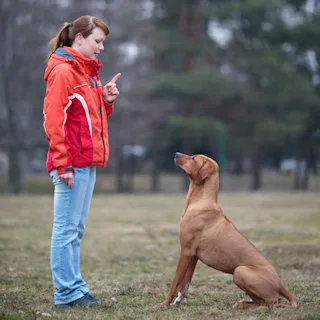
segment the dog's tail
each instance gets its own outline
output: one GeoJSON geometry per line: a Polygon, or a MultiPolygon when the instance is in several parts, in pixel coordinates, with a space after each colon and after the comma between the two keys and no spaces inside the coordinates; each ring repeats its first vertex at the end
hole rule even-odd
{"type": "Polygon", "coordinates": [[[286,289],[282,287],[279,291],[280,295],[287,299],[288,300],[290,304],[278,304],[277,307],[291,308],[295,308],[297,307],[297,303],[295,297],[289,293],[286,289]]]}

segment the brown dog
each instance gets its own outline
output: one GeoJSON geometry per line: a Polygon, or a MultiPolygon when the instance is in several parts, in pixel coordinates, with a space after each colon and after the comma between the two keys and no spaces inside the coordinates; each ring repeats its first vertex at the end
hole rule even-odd
{"type": "Polygon", "coordinates": [[[260,306],[295,308],[297,304],[295,298],[283,288],[281,281],[272,265],[246,237],[239,233],[230,220],[224,215],[218,202],[219,176],[217,163],[208,157],[201,155],[190,156],[176,153],[175,158],[176,165],[183,169],[190,179],[190,185],[186,200],[185,208],[180,221],[180,255],[175,276],[172,282],[170,290],[166,299],[161,305],[169,305],[177,293],[178,295],[173,304],[181,301],[186,293],[198,260],[213,268],[233,275],[233,280],[236,285],[250,296],[251,301],[239,301],[232,306],[241,309],[262,307],[260,306]],[[289,304],[280,303],[281,296],[289,300],[289,304]]]}

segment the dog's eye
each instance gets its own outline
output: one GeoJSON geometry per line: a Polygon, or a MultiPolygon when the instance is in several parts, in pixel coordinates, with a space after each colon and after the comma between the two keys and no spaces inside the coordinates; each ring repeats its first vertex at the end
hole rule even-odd
{"type": "Polygon", "coordinates": [[[195,160],[195,157],[194,156],[190,159],[195,160]]]}

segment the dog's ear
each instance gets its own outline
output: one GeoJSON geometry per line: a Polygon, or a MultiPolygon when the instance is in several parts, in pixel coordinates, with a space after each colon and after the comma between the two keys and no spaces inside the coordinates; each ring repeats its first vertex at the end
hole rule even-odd
{"type": "Polygon", "coordinates": [[[213,168],[210,168],[212,167],[207,165],[205,160],[204,162],[197,173],[196,174],[195,179],[194,177],[194,182],[197,184],[199,184],[207,178],[213,173],[213,168]]]}

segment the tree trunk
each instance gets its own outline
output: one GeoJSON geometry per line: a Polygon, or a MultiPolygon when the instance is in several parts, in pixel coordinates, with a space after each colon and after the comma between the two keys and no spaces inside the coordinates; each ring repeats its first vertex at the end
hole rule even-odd
{"type": "Polygon", "coordinates": [[[304,174],[301,181],[301,190],[308,190],[309,188],[309,175],[310,171],[309,164],[307,163],[304,173],[304,174]]]}
{"type": "Polygon", "coordinates": [[[220,190],[223,190],[224,182],[224,178],[226,171],[226,165],[227,161],[226,154],[226,132],[223,130],[221,130],[217,137],[218,160],[219,170],[219,174],[220,178],[219,187],[220,190]]]}
{"type": "Polygon", "coordinates": [[[310,134],[310,136],[307,143],[305,145],[306,148],[305,152],[306,156],[306,163],[304,173],[301,180],[301,190],[308,190],[309,188],[309,179],[311,170],[316,166],[315,153],[313,147],[313,142],[311,136],[310,134]]]}
{"type": "MultiPolygon", "coordinates": [[[[160,173],[161,171],[159,158],[162,154],[160,146],[159,148],[159,143],[162,135],[161,130],[160,119],[159,119],[154,115],[150,115],[149,122],[148,127],[149,125],[149,130],[154,134],[149,142],[152,146],[151,153],[151,159],[150,182],[150,190],[152,193],[156,193],[160,191],[160,173]]],[[[154,103],[152,102],[152,100],[150,104],[154,103]]]]}
{"type": "Polygon", "coordinates": [[[15,194],[20,194],[23,190],[23,173],[21,160],[22,146],[23,135],[20,132],[20,120],[16,110],[8,94],[9,90],[9,85],[7,82],[4,87],[7,94],[4,96],[8,98],[4,103],[7,108],[7,112],[9,143],[7,150],[8,154],[9,162],[9,177],[8,175],[9,192],[15,194]]]}
{"type": "Polygon", "coordinates": [[[116,192],[118,192],[120,193],[125,191],[125,188],[123,180],[123,166],[124,168],[123,159],[122,149],[121,147],[117,147],[115,151],[116,155],[116,167],[115,174],[116,172],[116,192]]]}
{"type": "MultiPolygon", "coordinates": [[[[182,153],[184,153],[190,155],[191,155],[192,152],[190,146],[189,140],[187,134],[184,134],[182,137],[182,153]]],[[[183,174],[182,177],[182,191],[185,192],[188,190],[190,182],[189,177],[185,174],[183,174]]]]}
{"type": "Polygon", "coordinates": [[[3,49],[1,50],[0,75],[0,101],[1,107],[7,109],[7,118],[9,143],[7,150],[9,161],[9,176],[8,174],[9,193],[18,194],[23,191],[23,177],[21,163],[20,159],[21,155],[21,141],[23,137],[19,133],[19,129],[20,129],[18,113],[15,107],[15,100],[16,98],[14,89],[10,90],[16,85],[11,83],[10,82],[9,74],[10,76],[14,67],[12,59],[14,53],[13,48],[14,35],[11,27],[9,21],[13,21],[13,14],[14,10],[11,4],[8,8],[1,7],[1,28],[3,36],[3,49]]]}
{"type": "Polygon", "coordinates": [[[300,178],[301,174],[300,171],[301,173],[300,164],[301,162],[299,158],[297,160],[297,165],[296,170],[294,174],[294,179],[292,188],[294,189],[292,190],[299,190],[300,188],[300,178]]]}
{"type": "Polygon", "coordinates": [[[297,166],[294,178],[293,190],[303,190],[303,184],[306,188],[308,181],[308,177],[306,181],[306,179],[307,173],[306,175],[307,167],[306,162],[301,158],[299,157],[297,161],[297,166]]]}
{"type": "Polygon", "coordinates": [[[153,152],[152,159],[152,163],[151,176],[150,174],[151,180],[151,192],[154,193],[159,192],[160,188],[160,167],[158,159],[158,155],[159,156],[156,149],[153,152]]]}
{"type": "Polygon", "coordinates": [[[132,193],[133,191],[134,193],[134,185],[135,167],[135,155],[131,154],[127,157],[126,162],[127,175],[126,192],[132,193]]]}
{"type": "Polygon", "coordinates": [[[302,140],[300,147],[297,152],[297,167],[294,178],[293,189],[296,190],[307,190],[309,187],[309,177],[313,159],[312,141],[310,137],[304,137],[302,140]]]}
{"type": "MultiPolygon", "coordinates": [[[[193,11],[196,4],[193,0],[180,10],[178,21],[178,27],[181,40],[185,42],[186,44],[192,42],[194,24],[193,17],[194,13],[193,11]]],[[[189,155],[192,153],[189,142],[188,130],[184,129],[182,132],[181,138],[182,148],[182,152],[189,155]]],[[[193,60],[194,58],[192,51],[188,53],[184,62],[184,72],[187,73],[192,71],[193,67],[193,60]]],[[[191,115],[192,111],[192,105],[191,107],[190,102],[182,98],[181,101],[184,106],[183,110],[183,114],[187,117],[191,115]]],[[[182,191],[185,192],[188,190],[190,182],[188,177],[184,174],[182,177],[182,191]]]]}
{"type": "Polygon", "coordinates": [[[294,178],[293,189],[296,190],[307,190],[309,187],[309,178],[310,170],[309,163],[304,160],[300,158],[297,162],[297,167],[294,178]]]}
{"type": "Polygon", "coordinates": [[[261,189],[261,172],[262,166],[260,152],[258,151],[253,155],[252,160],[252,179],[251,190],[257,190],[261,189]]]}
{"type": "Polygon", "coordinates": [[[21,166],[21,153],[19,149],[14,147],[9,147],[8,151],[9,165],[9,175],[8,179],[9,187],[9,192],[13,194],[20,194],[23,190],[23,176],[21,166]]]}

